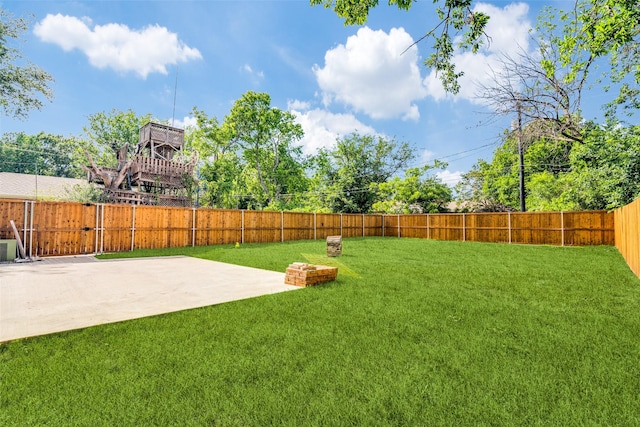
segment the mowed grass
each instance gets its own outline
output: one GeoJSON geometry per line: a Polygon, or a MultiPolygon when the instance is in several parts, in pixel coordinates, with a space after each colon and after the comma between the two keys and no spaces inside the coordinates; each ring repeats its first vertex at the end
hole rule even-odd
{"type": "Polygon", "coordinates": [[[142,251],[119,255],[181,254],[281,271],[291,262],[306,261],[340,266],[339,280],[321,286],[198,309],[11,342],[0,346],[0,425],[227,425],[231,426],[306,425],[408,426],[429,425],[640,425],[640,283],[613,247],[562,248],[384,238],[345,239],[342,257],[327,259],[323,241],[142,251]]]}

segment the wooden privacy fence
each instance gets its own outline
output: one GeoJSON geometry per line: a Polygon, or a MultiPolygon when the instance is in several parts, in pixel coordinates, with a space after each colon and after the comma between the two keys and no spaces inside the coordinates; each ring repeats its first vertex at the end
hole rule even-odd
{"type": "Polygon", "coordinates": [[[9,220],[15,221],[27,253],[32,256],[68,255],[126,251],[143,248],[157,248],[242,243],[260,243],[320,239],[333,235],[348,237],[370,236],[409,237],[445,240],[562,245],[614,245],[614,214],[603,211],[545,213],[487,213],[396,215],[337,214],[226,210],[105,204],[84,204],[59,202],[0,200],[0,239],[14,239],[9,220]]]}
{"type": "Polygon", "coordinates": [[[577,212],[544,212],[526,213],[516,212],[482,213],[432,214],[414,215],[384,215],[385,236],[395,234],[399,237],[412,237],[432,239],[504,243],[531,244],[541,244],[569,246],[614,245],[615,241],[614,224],[614,215],[606,211],[581,211],[577,212]]]}
{"type": "Polygon", "coordinates": [[[628,205],[620,208],[615,211],[615,245],[625,259],[627,263],[636,276],[640,277],[640,198],[628,205]]]}

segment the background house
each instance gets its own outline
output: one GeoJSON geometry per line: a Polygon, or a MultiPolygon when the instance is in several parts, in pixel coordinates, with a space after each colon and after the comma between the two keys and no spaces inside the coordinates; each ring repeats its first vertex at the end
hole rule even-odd
{"type": "Polygon", "coordinates": [[[69,200],[70,193],[75,185],[88,186],[88,182],[84,179],[66,178],[59,177],[28,174],[23,174],[7,172],[0,172],[0,199],[50,200],[69,200]]]}

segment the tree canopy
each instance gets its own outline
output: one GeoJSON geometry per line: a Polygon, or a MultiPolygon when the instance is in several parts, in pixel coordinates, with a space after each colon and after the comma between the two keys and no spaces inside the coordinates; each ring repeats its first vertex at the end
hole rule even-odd
{"type": "Polygon", "coordinates": [[[87,145],[81,140],[74,137],[64,137],[41,132],[35,135],[28,135],[21,132],[3,134],[0,138],[0,171],[28,174],[34,174],[64,177],[81,177],[86,176],[81,167],[84,160],[83,148],[87,145]]]}
{"type": "MultiPolygon", "coordinates": [[[[528,141],[524,155],[527,207],[533,211],[614,209],[629,203],[640,196],[640,125],[626,126],[616,120],[610,120],[603,125],[592,122],[585,123],[582,141],[559,141],[542,137],[528,141]]],[[[518,183],[518,157],[517,144],[512,134],[506,134],[503,144],[496,150],[491,162],[479,161],[472,170],[465,174],[457,188],[459,200],[467,203],[469,208],[475,210],[515,210],[519,204],[518,183]]]]}
{"type": "Polygon", "coordinates": [[[29,62],[23,65],[18,65],[22,58],[22,53],[14,44],[20,41],[21,35],[28,30],[29,22],[23,18],[15,18],[5,10],[0,7],[0,105],[5,115],[21,119],[26,118],[32,109],[40,110],[43,105],[42,97],[50,101],[53,97],[53,93],[48,83],[53,82],[52,76],[37,66],[29,62]]]}

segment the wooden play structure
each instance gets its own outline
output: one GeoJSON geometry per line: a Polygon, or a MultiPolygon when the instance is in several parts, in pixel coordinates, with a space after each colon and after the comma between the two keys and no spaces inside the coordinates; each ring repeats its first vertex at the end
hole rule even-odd
{"type": "Polygon", "coordinates": [[[184,130],[166,125],[150,122],[140,128],[140,136],[134,155],[128,156],[128,143],[117,152],[118,167],[114,168],[97,166],[91,156],[87,153],[90,166],[85,167],[90,182],[104,185],[105,201],[112,203],[122,203],[140,205],[152,205],[186,207],[192,204],[190,194],[195,184],[193,173],[197,159],[195,153],[187,162],[179,159],[184,143],[184,130]]]}

